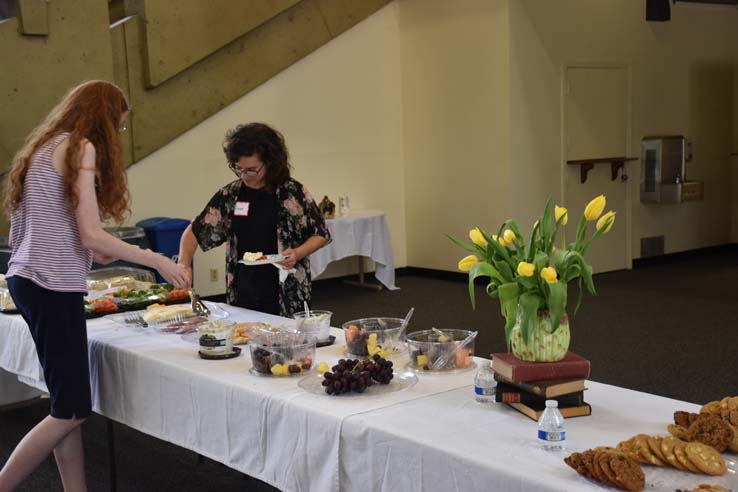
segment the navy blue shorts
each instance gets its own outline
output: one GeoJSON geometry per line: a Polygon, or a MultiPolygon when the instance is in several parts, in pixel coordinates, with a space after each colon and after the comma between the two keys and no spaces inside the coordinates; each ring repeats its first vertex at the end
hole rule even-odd
{"type": "Polygon", "coordinates": [[[14,302],[30,329],[42,367],[51,402],[51,416],[62,419],[85,418],[91,414],[91,397],[86,324],[83,293],[61,292],[44,289],[28,279],[18,276],[13,276],[8,279],[8,286],[14,302]]]}

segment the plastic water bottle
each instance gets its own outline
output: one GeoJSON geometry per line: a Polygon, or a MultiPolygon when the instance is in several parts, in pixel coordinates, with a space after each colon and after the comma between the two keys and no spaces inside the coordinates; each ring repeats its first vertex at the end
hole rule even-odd
{"type": "Polygon", "coordinates": [[[476,401],[483,404],[494,403],[495,401],[496,380],[494,379],[494,375],[490,367],[490,361],[485,360],[480,363],[480,366],[475,378],[474,384],[475,388],[476,401]]]}
{"type": "Polygon", "coordinates": [[[546,407],[538,422],[538,439],[544,450],[561,450],[565,449],[566,434],[564,424],[564,419],[558,409],[558,402],[555,400],[546,400],[546,407]]]}

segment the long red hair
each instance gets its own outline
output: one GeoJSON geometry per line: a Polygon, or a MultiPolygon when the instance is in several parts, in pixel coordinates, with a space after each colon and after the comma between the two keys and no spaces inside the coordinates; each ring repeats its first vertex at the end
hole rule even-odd
{"type": "Polygon", "coordinates": [[[71,89],[40,125],[33,130],[27,138],[24,145],[15,156],[5,184],[4,207],[7,214],[18,208],[23,195],[25,178],[35,153],[62,132],[69,132],[69,142],[64,161],[64,183],[66,200],[71,209],[75,211],[79,200],[76,189],[83,150],[82,140],[86,139],[94,145],[96,152],[96,194],[102,221],[112,219],[120,224],[130,210],[126,176],[119,137],[119,125],[123,114],[129,111],[129,105],[121,89],[108,81],[95,80],[85,82],[71,89]]]}

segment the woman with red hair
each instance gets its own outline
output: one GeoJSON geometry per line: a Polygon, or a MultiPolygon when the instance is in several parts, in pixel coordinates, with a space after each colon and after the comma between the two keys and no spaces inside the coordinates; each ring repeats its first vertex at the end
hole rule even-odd
{"type": "Polygon", "coordinates": [[[118,87],[106,81],[90,81],[73,88],[30,135],[16,156],[6,181],[4,206],[11,219],[10,244],[12,251],[6,276],[11,294],[33,337],[50,396],[50,414],[24,437],[0,471],[0,492],[12,492],[53,450],[66,492],[86,491],[81,425],[92,412],[84,299],[87,278],[92,262],[105,263],[120,259],[154,268],[168,281],[181,288],[189,286],[190,278],[185,268],[158,254],[121,241],[102,230],[101,221],[112,220],[120,223],[129,210],[127,185],[119,137],[130,111],[126,98],[118,87]]]}

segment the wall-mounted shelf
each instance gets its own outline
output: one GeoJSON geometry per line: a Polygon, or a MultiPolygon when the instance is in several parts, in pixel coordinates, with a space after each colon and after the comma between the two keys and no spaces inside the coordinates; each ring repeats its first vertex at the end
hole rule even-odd
{"type": "Polygon", "coordinates": [[[593,169],[595,164],[611,164],[611,180],[616,180],[618,176],[619,170],[623,168],[625,162],[639,160],[635,157],[609,157],[605,158],[580,159],[576,160],[568,160],[566,164],[580,166],[580,183],[586,183],[588,172],[593,169]]]}

